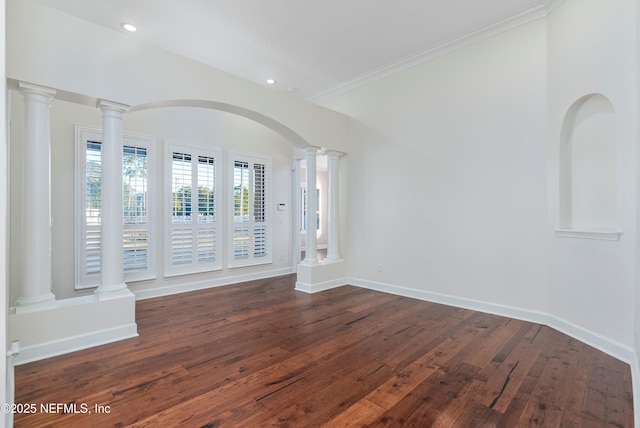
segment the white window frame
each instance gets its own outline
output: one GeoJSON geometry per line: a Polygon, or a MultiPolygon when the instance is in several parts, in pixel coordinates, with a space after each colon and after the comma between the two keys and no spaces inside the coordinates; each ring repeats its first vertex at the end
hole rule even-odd
{"type": "MultiPolygon", "coordinates": [[[[301,208],[300,213],[300,234],[306,234],[307,209],[306,198],[307,188],[306,183],[300,186],[300,192],[301,208]]],[[[321,205],[321,188],[317,186],[316,191],[316,232],[318,236],[322,234],[321,205]]]]}
{"type": "MultiPolygon", "coordinates": [[[[232,151],[228,153],[228,185],[227,183],[229,220],[228,235],[228,268],[262,265],[272,263],[272,232],[270,203],[272,191],[272,164],[271,159],[232,151]],[[255,164],[265,165],[265,188],[263,204],[264,208],[264,221],[256,221],[254,216],[249,214],[246,221],[237,221],[234,210],[235,197],[234,180],[236,162],[244,162],[248,163],[249,176],[251,179],[255,164]],[[248,229],[249,248],[247,256],[242,258],[236,258],[235,251],[235,228],[242,224],[246,225],[248,229]],[[265,228],[266,232],[265,238],[266,242],[264,255],[256,256],[255,249],[256,249],[255,234],[259,228],[265,228]]],[[[254,213],[254,195],[253,180],[249,179],[248,204],[248,213],[254,213]]]]}
{"type": "MultiPolygon", "coordinates": [[[[102,143],[102,129],[75,125],[76,154],[75,199],[76,212],[75,231],[75,289],[79,290],[98,287],[100,284],[101,276],[100,272],[87,274],[87,233],[89,229],[86,223],[86,171],[87,141],[93,141],[102,143]]],[[[131,133],[123,133],[123,146],[132,146],[146,149],[147,155],[147,221],[146,225],[147,239],[147,264],[145,269],[125,270],[124,275],[125,282],[130,282],[154,279],[156,275],[155,256],[156,239],[155,234],[155,214],[156,210],[155,193],[156,174],[155,169],[155,138],[131,133]]],[[[123,222],[123,230],[126,234],[127,226],[123,222]]],[[[123,253],[124,251],[124,233],[123,234],[123,253]]],[[[100,230],[98,227],[93,230],[100,230]]]]}
{"type": "MultiPolygon", "coordinates": [[[[165,144],[165,206],[164,210],[165,218],[165,277],[182,275],[220,270],[222,269],[223,239],[221,227],[221,217],[220,200],[222,195],[220,182],[222,162],[221,149],[180,141],[166,139],[165,144]],[[197,215],[191,217],[190,221],[181,224],[173,222],[173,153],[181,153],[187,155],[196,160],[195,165],[198,165],[199,157],[214,158],[214,186],[215,192],[214,201],[215,221],[207,223],[199,223],[197,215]],[[191,261],[182,263],[173,263],[173,233],[178,230],[188,230],[191,234],[191,243],[187,257],[191,261]],[[201,231],[206,231],[207,228],[213,232],[213,252],[215,256],[214,260],[200,260],[197,246],[198,236],[201,231]]],[[[189,213],[198,213],[198,198],[193,196],[193,187],[197,188],[198,180],[198,168],[191,168],[191,186],[192,190],[189,213]],[[193,207],[194,200],[196,208],[194,212],[193,207]]]]}

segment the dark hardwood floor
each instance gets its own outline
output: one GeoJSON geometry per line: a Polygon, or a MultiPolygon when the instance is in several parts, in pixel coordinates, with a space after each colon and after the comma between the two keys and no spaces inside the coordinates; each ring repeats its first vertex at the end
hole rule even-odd
{"type": "Polygon", "coordinates": [[[16,367],[16,403],[37,404],[37,413],[15,415],[16,427],[123,427],[315,427],[379,426],[406,427],[633,427],[631,376],[629,366],[568,336],[541,325],[347,286],[312,295],[293,291],[294,276],[286,276],[137,302],[138,337],[16,367]],[[55,404],[52,414],[40,410],[50,405],[55,404]]]}

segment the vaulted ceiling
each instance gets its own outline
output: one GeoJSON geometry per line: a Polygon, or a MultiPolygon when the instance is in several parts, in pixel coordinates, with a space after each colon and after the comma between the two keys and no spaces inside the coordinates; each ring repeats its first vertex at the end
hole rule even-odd
{"type": "Polygon", "coordinates": [[[117,31],[123,31],[121,23],[134,23],[138,30],[130,35],[181,55],[262,84],[269,78],[275,79],[274,90],[283,90],[304,98],[316,99],[406,67],[475,39],[488,36],[546,15],[561,0],[34,0],[40,3],[117,31]]]}

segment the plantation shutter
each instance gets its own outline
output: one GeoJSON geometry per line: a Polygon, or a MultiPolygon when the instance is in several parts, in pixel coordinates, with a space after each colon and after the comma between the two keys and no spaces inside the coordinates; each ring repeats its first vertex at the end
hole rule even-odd
{"type": "Polygon", "coordinates": [[[268,221],[268,181],[269,166],[266,160],[254,158],[230,152],[231,179],[233,187],[232,192],[232,205],[231,248],[229,262],[230,267],[251,265],[271,262],[270,245],[270,231],[268,221]]]}
{"type": "Polygon", "coordinates": [[[171,176],[170,195],[171,200],[167,265],[167,275],[207,271],[220,268],[217,233],[218,229],[217,200],[216,196],[217,188],[217,152],[187,145],[169,144],[171,176]]]}
{"type": "Polygon", "coordinates": [[[124,220],[123,233],[123,240],[124,252],[123,263],[125,272],[142,271],[147,270],[149,263],[149,236],[148,213],[148,183],[147,179],[148,163],[147,148],[124,145],[123,150],[123,216],[124,220]]]}
{"type": "Polygon", "coordinates": [[[254,237],[253,248],[253,254],[254,258],[258,258],[267,257],[268,253],[268,235],[266,197],[266,164],[255,163],[253,171],[254,206],[253,204],[254,218],[253,233],[254,237]]]}
{"type": "Polygon", "coordinates": [[[198,181],[198,230],[197,251],[198,263],[204,263],[215,262],[217,258],[216,215],[215,195],[216,191],[215,180],[216,173],[215,164],[215,158],[206,156],[198,156],[198,169],[197,173],[198,181]]]}
{"type": "Polygon", "coordinates": [[[101,263],[101,216],[102,206],[101,191],[102,161],[101,142],[93,141],[86,141],[86,165],[85,176],[86,180],[85,199],[84,234],[83,247],[84,245],[83,269],[80,284],[86,286],[93,286],[98,285],[100,281],[101,263]]]}
{"type": "MultiPolygon", "coordinates": [[[[101,255],[102,181],[102,137],[101,130],[76,126],[77,153],[76,168],[78,172],[76,184],[77,227],[76,232],[76,289],[83,289],[98,286],[101,278],[101,255]]],[[[149,151],[154,139],[137,135],[125,134],[123,140],[123,268],[126,282],[149,278],[153,275],[151,255],[149,216],[150,212],[148,196],[150,171],[149,151]]]]}

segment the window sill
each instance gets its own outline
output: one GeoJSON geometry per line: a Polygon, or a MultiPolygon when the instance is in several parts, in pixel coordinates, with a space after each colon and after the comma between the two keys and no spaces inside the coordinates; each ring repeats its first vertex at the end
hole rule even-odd
{"type": "Polygon", "coordinates": [[[183,276],[199,274],[203,274],[204,273],[221,271],[223,267],[219,266],[212,267],[198,269],[186,270],[180,270],[165,272],[164,275],[165,278],[169,278],[183,276]]]}
{"type": "Polygon", "coordinates": [[[145,281],[151,281],[156,279],[157,277],[154,273],[153,275],[149,275],[139,276],[131,278],[127,278],[126,274],[125,277],[125,283],[130,284],[128,283],[133,283],[145,281]]]}
{"type": "Polygon", "coordinates": [[[264,260],[247,262],[245,263],[239,263],[231,264],[227,267],[230,269],[242,268],[247,267],[264,265],[271,264],[273,263],[271,259],[270,258],[264,260]]]}
{"type": "Polygon", "coordinates": [[[585,230],[559,229],[554,232],[556,237],[566,238],[585,239],[600,240],[615,241],[619,241],[621,236],[622,236],[622,232],[616,231],[607,231],[585,230]]]}

